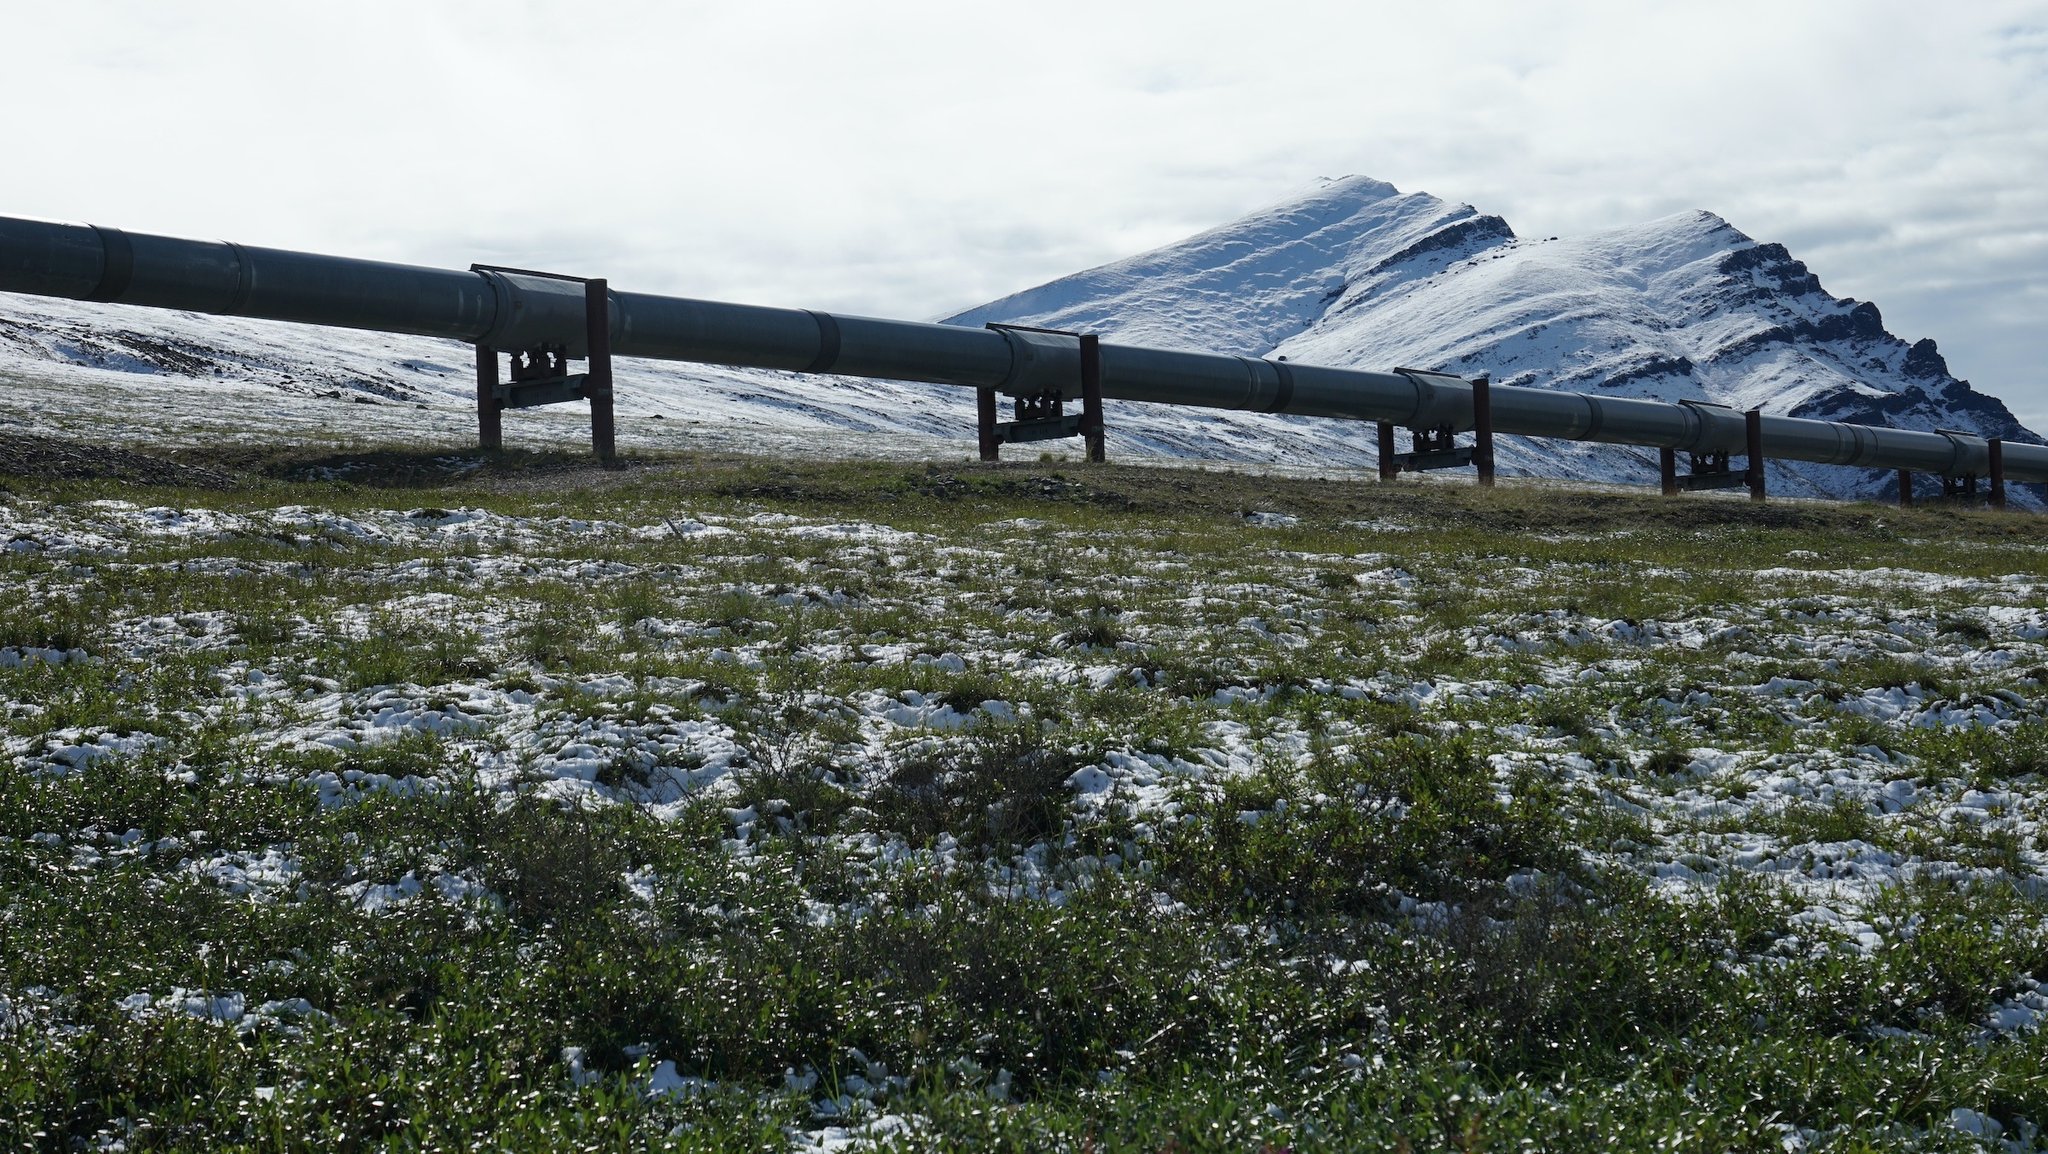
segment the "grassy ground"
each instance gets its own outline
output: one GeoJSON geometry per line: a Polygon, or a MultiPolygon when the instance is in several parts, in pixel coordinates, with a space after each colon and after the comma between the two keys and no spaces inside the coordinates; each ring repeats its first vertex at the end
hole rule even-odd
{"type": "Polygon", "coordinates": [[[976,1147],[1086,1150],[2038,1148],[2048,1116],[2047,922],[2048,564],[2036,518],[1965,511],[1647,497],[1618,491],[1326,483],[1192,470],[662,459],[607,473],[574,458],[244,450],[95,472],[86,456],[12,454],[0,518],[0,1144],[23,1149],[976,1147]]]}

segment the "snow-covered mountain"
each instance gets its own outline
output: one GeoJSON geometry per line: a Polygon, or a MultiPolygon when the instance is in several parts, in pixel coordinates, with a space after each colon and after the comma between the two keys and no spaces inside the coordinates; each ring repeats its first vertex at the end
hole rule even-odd
{"type": "MultiPolygon", "coordinates": [[[[1097,332],[1114,341],[1380,369],[1401,366],[1490,375],[1499,383],[1671,400],[1693,398],[1766,411],[2039,441],[1999,402],[1951,376],[1931,339],[1910,346],[1885,331],[1876,305],[1832,297],[1781,245],[1757,243],[1711,213],[1695,212],[1575,238],[1518,239],[1502,218],[1364,177],[1325,181],[1306,193],[1173,245],[1054,281],[949,318],[952,323],[1016,322],[1097,332]]],[[[145,389],[198,390],[301,410],[342,401],[470,406],[470,350],[453,342],[0,294],[0,373],[145,389]]],[[[800,433],[906,433],[965,441],[973,437],[973,394],[957,388],[648,362],[619,364],[621,433],[657,441],[684,421],[800,433]]],[[[1374,462],[1374,430],[1363,423],[1112,403],[1110,451],[1299,466],[1365,466],[1374,462]]],[[[1655,477],[1654,450],[1505,437],[1499,457],[1503,473],[1649,483],[1655,477]]],[[[1775,461],[1774,493],[1850,496],[1883,492],[1890,478],[1867,472],[1775,461]]]]}
{"type": "MultiPolygon", "coordinates": [[[[1098,331],[1111,340],[1365,368],[1416,367],[1492,378],[1506,384],[1665,400],[1696,399],[1774,413],[1925,429],[1948,428],[2037,443],[2001,402],[1952,377],[1931,338],[1910,345],[1885,330],[1876,304],[1834,297],[1782,245],[1757,243],[1711,212],[1693,212],[1574,238],[1518,239],[1504,219],[1366,178],[1351,177],[1179,243],[1053,282],[948,318],[957,323],[1000,321],[1098,331]]],[[[1643,450],[1512,439],[1502,450],[1503,468],[1540,475],[1641,478],[1643,450]]],[[[1891,479],[1862,471],[1779,462],[1772,481],[1780,491],[1846,496],[1880,491],[1891,479]]]]}

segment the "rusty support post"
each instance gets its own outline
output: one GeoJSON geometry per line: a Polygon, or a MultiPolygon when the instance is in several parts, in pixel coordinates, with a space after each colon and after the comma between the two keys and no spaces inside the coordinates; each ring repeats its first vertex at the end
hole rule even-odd
{"type": "Polygon", "coordinates": [[[979,433],[979,457],[981,461],[990,462],[999,460],[999,443],[996,438],[996,428],[998,413],[998,398],[995,388],[977,388],[978,427],[979,433]]]}
{"type": "Polygon", "coordinates": [[[480,449],[497,450],[502,448],[502,413],[495,391],[499,381],[499,357],[496,348],[480,344],[476,348],[476,395],[480,449]]]}
{"type": "Polygon", "coordinates": [[[1395,428],[1392,423],[1384,421],[1376,422],[1379,476],[1380,481],[1391,481],[1397,475],[1398,467],[1393,461],[1396,454],[1395,441],[1395,428]]]}
{"type": "Polygon", "coordinates": [[[1747,476],[1751,499],[1755,501],[1764,501],[1766,497],[1766,485],[1765,462],[1762,450],[1761,419],[1760,410],[1752,409],[1745,413],[1746,439],[1746,449],[1748,461],[1747,476]]]}
{"type": "Polygon", "coordinates": [[[1989,501],[1992,507],[2002,509],[2006,507],[2006,491],[2004,471],[2002,439],[1992,438],[1987,441],[1989,470],[1989,501]]]}
{"type": "Polygon", "coordinates": [[[590,407],[592,443],[596,456],[608,465],[615,460],[614,392],[610,335],[610,303],[607,280],[598,278],[585,281],[586,331],[588,362],[584,392],[590,407]]]}
{"type": "Polygon", "coordinates": [[[1479,375],[1472,380],[1475,440],[1473,458],[1478,474],[1478,485],[1491,488],[1495,482],[1494,440],[1489,375],[1479,375]]]}
{"type": "Polygon", "coordinates": [[[1090,333],[1079,335],[1079,347],[1083,408],[1081,429],[1085,442],[1087,461],[1101,464],[1106,460],[1104,419],[1101,390],[1100,340],[1097,334],[1090,333]]]}
{"type": "Polygon", "coordinates": [[[1902,468],[1898,470],[1898,503],[1900,507],[1910,507],[1913,503],[1912,471],[1902,468]]]}
{"type": "Polygon", "coordinates": [[[1663,496],[1670,497],[1679,493],[1676,469],[1676,449],[1672,447],[1660,447],[1659,452],[1659,465],[1661,492],[1663,496]]]}

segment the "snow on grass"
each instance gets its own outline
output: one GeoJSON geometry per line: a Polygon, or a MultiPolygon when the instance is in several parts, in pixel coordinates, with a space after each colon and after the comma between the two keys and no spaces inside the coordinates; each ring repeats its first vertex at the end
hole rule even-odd
{"type": "MultiPolygon", "coordinates": [[[[1127,1123],[1204,1134],[1187,1110],[1224,1092],[1249,1108],[1217,1134],[1335,1149],[1370,1136],[1330,1104],[1444,1078],[1485,1103],[1467,1121],[1494,1134],[1584,1135],[1550,1109],[1569,1101],[1663,1132],[1715,1118],[1736,1145],[1791,1123],[1806,1138],[2032,1135],[2047,1110],[2034,1079],[2048,979],[2044,583],[1996,550],[1963,573],[1938,569],[1942,544],[1867,544],[1884,563],[1797,570],[1755,564],[1811,536],[1448,536],[1427,518],[1098,513],[1084,506],[837,508],[706,495],[498,499],[479,489],[443,507],[302,489],[215,502],[29,495],[4,501],[7,579],[2,658],[0,1077],[75,1135],[167,1116],[171,1102],[122,1081],[123,1111],[63,1096],[51,1070],[83,1071],[86,1035],[132,1049],[172,1030],[174,1083],[247,1095],[249,1117],[377,1124],[386,1134],[491,1133],[526,1092],[565,1134],[611,1109],[658,1133],[746,1134],[823,1150],[1127,1123]],[[1937,1054],[1959,1073],[1916,1096],[1816,1080],[1759,1092],[1775,1045],[1896,1072],[1937,1054]],[[387,1046],[383,1108],[322,1098],[351,1045],[387,1046]],[[485,1045],[488,1079],[442,1083],[404,1053],[450,1054],[485,1045]],[[1700,1046],[1731,1071],[1666,1092],[1700,1046]],[[1885,1104],[1882,1124],[1814,1098],[1825,1083],[1838,1100],[1885,1104]]],[[[1468,1123],[1373,1111],[1440,1136],[1468,1123]]]]}

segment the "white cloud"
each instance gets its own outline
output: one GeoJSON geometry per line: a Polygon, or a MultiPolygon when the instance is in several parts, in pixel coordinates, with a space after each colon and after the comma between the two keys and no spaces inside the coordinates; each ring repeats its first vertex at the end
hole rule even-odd
{"type": "Polygon", "coordinates": [[[9,13],[9,163],[0,167],[0,212],[87,219],[132,228],[440,264],[486,259],[604,273],[624,287],[892,315],[933,316],[1210,226],[1324,176],[1358,171],[1500,212],[1527,236],[1586,231],[1702,206],[1806,259],[1832,291],[1877,300],[1901,336],[1936,336],[1956,371],[2048,425],[2041,312],[2048,272],[2048,3],[1995,0],[1940,6],[1902,0],[1437,5],[1189,0],[1012,5],[909,2],[506,3],[75,0],[32,7],[9,13]]]}

